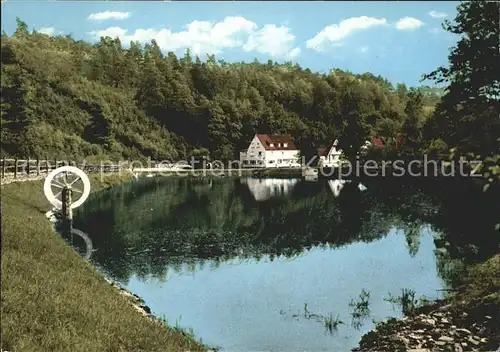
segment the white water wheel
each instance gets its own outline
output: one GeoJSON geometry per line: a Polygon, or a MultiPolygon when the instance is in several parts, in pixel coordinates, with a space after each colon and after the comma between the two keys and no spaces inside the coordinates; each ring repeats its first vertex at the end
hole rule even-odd
{"type": "Polygon", "coordinates": [[[49,202],[57,209],[62,209],[62,192],[65,187],[71,188],[72,193],[72,201],[71,208],[74,209],[83,204],[90,194],[90,189],[91,187],[89,179],[85,172],[78,168],[71,166],[64,166],[51,171],[47,176],[44,183],[44,193],[49,202]]]}

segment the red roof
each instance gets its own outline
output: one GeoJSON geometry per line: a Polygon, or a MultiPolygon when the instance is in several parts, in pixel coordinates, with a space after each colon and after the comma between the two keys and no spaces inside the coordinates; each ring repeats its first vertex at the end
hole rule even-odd
{"type": "Polygon", "coordinates": [[[287,135],[277,135],[255,134],[260,141],[266,150],[294,150],[296,149],[291,136],[287,135]],[[286,142],[286,148],[284,145],[286,142]],[[273,145],[271,148],[271,143],[273,145]]]}
{"type": "Polygon", "coordinates": [[[382,140],[380,138],[374,137],[373,136],[372,141],[373,145],[377,148],[384,148],[384,144],[382,140]]]}
{"type": "Polygon", "coordinates": [[[404,141],[404,137],[402,135],[398,135],[396,138],[396,147],[400,147],[403,143],[404,141]]]}

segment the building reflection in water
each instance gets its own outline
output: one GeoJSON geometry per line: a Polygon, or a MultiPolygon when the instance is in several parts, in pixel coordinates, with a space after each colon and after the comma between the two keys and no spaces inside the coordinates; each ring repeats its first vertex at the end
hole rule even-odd
{"type": "MultiPolygon", "coordinates": [[[[333,180],[328,180],[328,184],[335,198],[339,196],[342,189],[346,183],[350,183],[352,181],[348,180],[337,179],[333,180]]],[[[358,184],[358,188],[360,191],[364,191],[368,188],[361,183],[358,184]]]]}
{"type": "Polygon", "coordinates": [[[241,183],[247,185],[255,200],[258,201],[264,201],[276,196],[281,196],[289,194],[296,184],[298,183],[299,179],[287,179],[269,178],[261,179],[249,177],[250,178],[242,178],[241,183]]]}

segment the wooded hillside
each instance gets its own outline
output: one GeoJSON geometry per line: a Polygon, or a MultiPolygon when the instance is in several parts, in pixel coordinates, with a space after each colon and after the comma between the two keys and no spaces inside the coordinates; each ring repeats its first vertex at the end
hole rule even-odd
{"type": "Polygon", "coordinates": [[[255,133],[291,133],[300,149],[307,150],[330,143],[333,138],[355,130],[347,123],[354,120],[361,134],[355,139],[363,139],[367,133],[389,138],[401,133],[410,126],[404,122],[421,123],[437,102],[442,91],[425,88],[424,95],[413,93],[401,83],[394,87],[386,80],[368,73],[357,75],[334,68],[329,74],[317,74],[292,63],[227,63],[210,56],[203,62],[188,53],[179,58],[173,53],[164,54],[154,41],[144,46],[132,42],[126,49],[118,39],[104,38],[94,45],[65,36],[52,37],[29,30],[26,24],[18,19],[18,29],[12,36],[2,35],[1,51],[2,55],[2,154],[23,157],[97,158],[128,159],[144,157],[160,160],[178,160],[194,154],[210,152],[213,158],[229,159],[237,156],[239,149],[244,148],[255,133]],[[420,105],[428,105],[423,111],[420,105]]]}

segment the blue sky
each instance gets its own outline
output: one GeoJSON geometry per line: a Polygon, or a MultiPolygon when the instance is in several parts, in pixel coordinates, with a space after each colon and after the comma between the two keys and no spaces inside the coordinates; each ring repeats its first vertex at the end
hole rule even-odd
{"type": "Polygon", "coordinates": [[[10,35],[16,28],[16,17],[20,17],[28,26],[50,35],[71,34],[74,38],[94,42],[102,35],[119,36],[127,45],[130,40],[148,42],[155,38],[164,52],[173,51],[181,55],[188,47],[203,58],[207,52],[215,54],[216,58],[228,61],[252,61],[255,57],[261,61],[271,60],[281,62],[290,60],[314,71],[327,72],[334,67],[358,73],[369,72],[385,77],[394,83],[402,82],[410,86],[418,85],[422,74],[430,72],[441,65],[446,65],[449,48],[455,44],[458,37],[441,29],[443,19],[455,19],[457,2],[435,2],[431,1],[413,2],[185,2],[59,2],[36,1],[27,2],[8,0],[2,3],[2,29],[10,35]]]}

